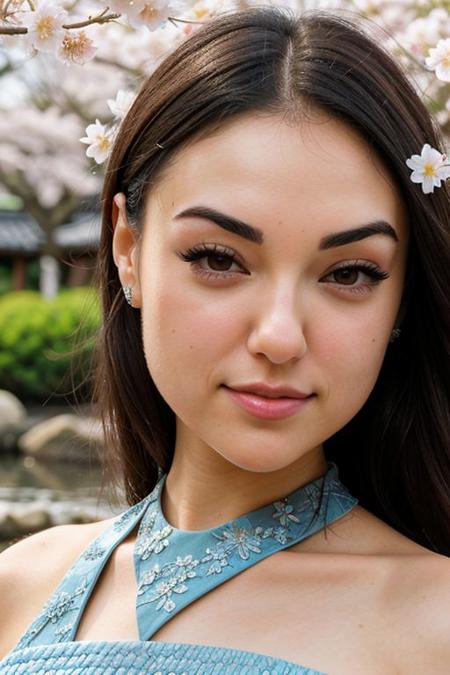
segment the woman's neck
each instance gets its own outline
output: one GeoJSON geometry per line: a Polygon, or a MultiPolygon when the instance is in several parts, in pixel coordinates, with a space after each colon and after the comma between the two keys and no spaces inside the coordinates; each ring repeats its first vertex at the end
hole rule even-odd
{"type": "Polygon", "coordinates": [[[202,450],[177,446],[173,461],[167,477],[161,499],[162,509],[167,522],[180,530],[201,530],[213,528],[279,499],[325,474],[329,468],[321,445],[287,466],[276,471],[266,472],[257,472],[245,470],[227,461],[213,449],[202,450]]]}

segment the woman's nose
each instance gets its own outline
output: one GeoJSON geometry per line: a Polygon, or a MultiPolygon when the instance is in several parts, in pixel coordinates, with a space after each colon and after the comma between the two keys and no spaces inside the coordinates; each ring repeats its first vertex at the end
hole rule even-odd
{"type": "Polygon", "coordinates": [[[304,331],[304,319],[301,315],[298,293],[279,291],[265,301],[258,303],[257,315],[254,315],[253,326],[248,341],[248,349],[253,354],[263,354],[273,363],[280,364],[290,360],[302,358],[306,352],[307,346],[304,331]]]}

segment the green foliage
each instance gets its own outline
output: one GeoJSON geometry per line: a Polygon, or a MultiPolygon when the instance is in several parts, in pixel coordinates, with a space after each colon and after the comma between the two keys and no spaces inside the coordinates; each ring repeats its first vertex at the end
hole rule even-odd
{"type": "Polygon", "coordinates": [[[95,336],[99,329],[100,311],[96,290],[86,287],[62,290],[53,300],[46,300],[36,291],[31,290],[11,292],[0,297],[0,388],[9,390],[25,400],[41,399],[53,394],[68,395],[76,388],[80,398],[89,393],[83,382],[88,373],[95,336]]]}
{"type": "Polygon", "coordinates": [[[40,282],[40,263],[39,258],[35,258],[37,259],[27,261],[25,272],[25,287],[28,289],[39,290],[40,282]]]}
{"type": "Polygon", "coordinates": [[[0,295],[9,292],[12,288],[12,284],[11,275],[12,277],[11,269],[11,265],[0,261],[0,295]]]}

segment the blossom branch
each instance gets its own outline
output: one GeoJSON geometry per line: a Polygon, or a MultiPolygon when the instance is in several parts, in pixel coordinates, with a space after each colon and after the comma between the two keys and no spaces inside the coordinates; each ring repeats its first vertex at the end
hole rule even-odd
{"type": "MultiPolygon", "coordinates": [[[[120,18],[121,14],[116,13],[106,14],[104,13],[108,10],[104,10],[101,14],[93,17],[89,17],[84,21],[68,24],[63,24],[63,28],[67,30],[82,28],[90,25],[107,23],[120,18]]],[[[28,34],[28,28],[23,26],[12,26],[0,25],[0,34],[10,35],[28,34]]]]}
{"type": "Polygon", "coordinates": [[[0,28],[0,34],[7,35],[13,35],[26,34],[28,33],[28,29],[27,27],[15,26],[7,26],[1,25],[0,28]]]}
{"type": "Polygon", "coordinates": [[[77,23],[67,24],[63,24],[63,29],[73,29],[82,28],[96,23],[101,24],[107,23],[116,19],[120,18],[121,14],[116,13],[106,14],[108,8],[102,12],[98,15],[94,17],[88,17],[88,19],[77,23]]]}

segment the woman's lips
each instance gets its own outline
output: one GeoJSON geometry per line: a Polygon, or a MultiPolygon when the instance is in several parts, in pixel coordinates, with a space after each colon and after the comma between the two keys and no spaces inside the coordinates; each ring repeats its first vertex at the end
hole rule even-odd
{"type": "Polygon", "coordinates": [[[280,419],[288,417],[294,414],[306,406],[311,399],[313,398],[314,394],[303,399],[297,399],[284,397],[278,398],[269,398],[257,395],[252,393],[234,390],[228,387],[224,386],[224,388],[230,396],[232,400],[245,410],[255,416],[262,419],[280,419]]]}

